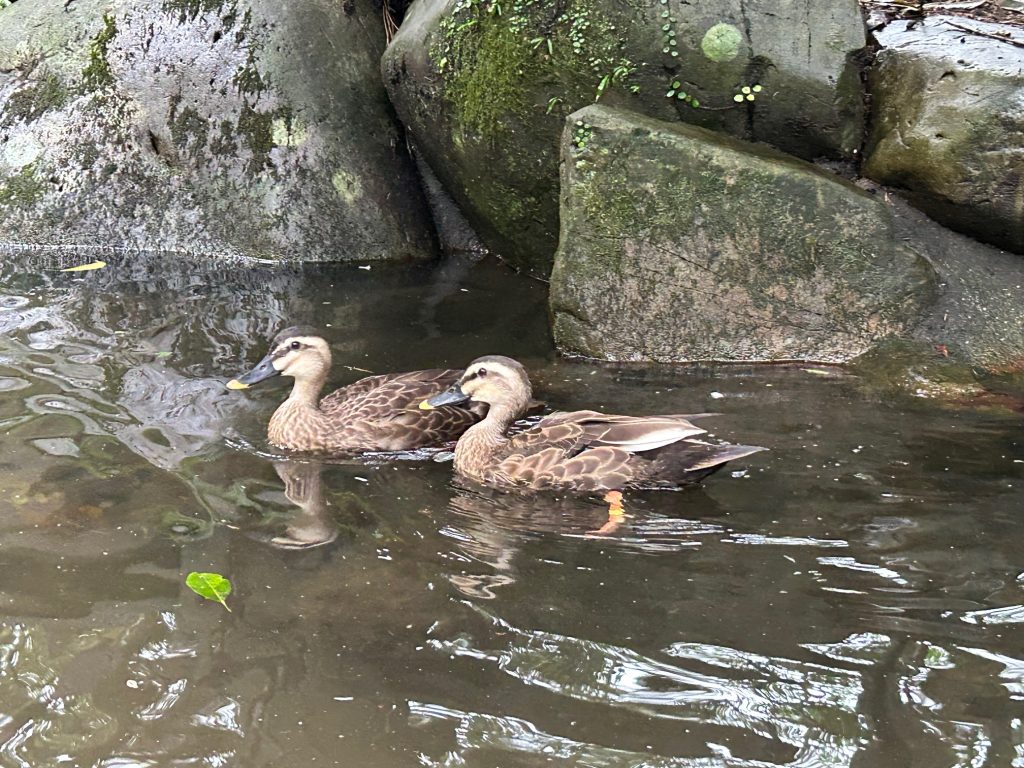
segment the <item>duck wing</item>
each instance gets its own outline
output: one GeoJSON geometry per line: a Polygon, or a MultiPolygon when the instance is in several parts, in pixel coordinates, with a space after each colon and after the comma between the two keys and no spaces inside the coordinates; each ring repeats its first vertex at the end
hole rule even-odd
{"type": "Polygon", "coordinates": [[[389,417],[408,409],[416,409],[420,401],[452,385],[461,375],[462,371],[451,369],[431,369],[427,370],[378,375],[366,377],[339,389],[323,398],[319,404],[320,409],[332,419],[352,421],[389,417]]]}
{"type": "Polygon", "coordinates": [[[689,437],[705,434],[706,431],[692,424],[689,420],[711,414],[683,415],[667,415],[640,417],[603,414],[595,411],[554,412],[533,426],[510,439],[508,449],[511,454],[529,455],[552,448],[562,450],[567,458],[587,449],[603,446],[619,448],[634,453],[652,450],[689,437]]]}
{"type": "Polygon", "coordinates": [[[432,369],[421,371],[367,377],[333,393],[321,401],[320,407],[335,427],[335,434],[327,440],[339,451],[356,446],[364,450],[399,451],[439,445],[455,440],[470,426],[483,417],[484,406],[467,407],[451,406],[428,410],[417,408],[421,401],[452,385],[463,374],[460,370],[432,369]]]}
{"type": "Polygon", "coordinates": [[[706,433],[688,420],[695,417],[678,415],[642,417],[610,415],[591,410],[553,414],[508,441],[506,456],[493,467],[492,471],[497,481],[536,488],[563,487],[584,491],[625,487],[646,474],[651,461],[637,455],[683,441],[687,438],[706,433]]]}

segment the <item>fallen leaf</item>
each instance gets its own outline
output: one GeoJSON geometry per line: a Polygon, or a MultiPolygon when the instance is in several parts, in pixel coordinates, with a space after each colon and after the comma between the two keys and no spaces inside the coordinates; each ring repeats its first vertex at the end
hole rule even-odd
{"type": "Polygon", "coordinates": [[[219,602],[230,612],[231,610],[226,604],[225,599],[232,591],[231,582],[220,574],[205,572],[190,572],[186,578],[186,585],[197,594],[206,599],[219,602]]]}
{"type": "Polygon", "coordinates": [[[64,269],[60,270],[62,272],[81,272],[101,269],[107,266],[106,261],[95,261],[90,263],[64,269]]]}

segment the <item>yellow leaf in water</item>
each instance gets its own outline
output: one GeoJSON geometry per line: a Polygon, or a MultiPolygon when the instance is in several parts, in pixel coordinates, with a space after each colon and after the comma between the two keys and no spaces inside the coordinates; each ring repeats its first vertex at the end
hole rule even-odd
{"type": "Polygon", "coordinates": [[[80,272],[101,269],[107,266],[106,261],[95,261],[90,263],[64,269],[60,270],[62,272],[80,272]]]}

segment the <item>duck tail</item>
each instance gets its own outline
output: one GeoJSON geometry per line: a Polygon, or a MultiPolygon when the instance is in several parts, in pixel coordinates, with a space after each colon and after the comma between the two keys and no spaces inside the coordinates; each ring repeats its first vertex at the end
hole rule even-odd
{"type": "Polygon", "coordinates": [[[681,486],[697,482],[725,466],[728,462],[742,458],[767,449],[759,446],[728,444],[715,444],[694,440],[685,440],[662,449],[654,460],[650,477],[656,484],[681,486]]]}

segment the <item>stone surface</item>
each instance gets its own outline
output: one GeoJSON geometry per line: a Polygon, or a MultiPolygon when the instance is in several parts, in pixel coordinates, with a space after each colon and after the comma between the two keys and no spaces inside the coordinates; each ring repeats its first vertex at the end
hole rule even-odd
{"type": "Polygon", "coordinates": [[[864,24],[856,0],[836,0],[823,6],[795,0],[710,0],[696,4],[679,0],[571,0],[561,3],[520,0],[504,2],[457,0],[418,0],[411,8],[382,61],[385,82],[397,110],[429,162],[488,246],[517,265],[546,276],[557,241],[558,147],[564,116],[596,100],[663,119],[692,123],[747,139],[767,142],[803,157],[851,158],[862,141],[862,94],[855,54],[865,46],[864,24]]]}
{"type": "Polygon", "coordinates": [[[1018,253],[1024,253],[1024,49],[983,35],[1009,34],[1024,43],[1024,35],[1019,28],[988,24],[959,17],[930,17],[923,23],[893,22],[875,34],[884,47],[870,76],[874,117],[864,174],[880,182],[905,189],[908,199],[939,222],[1018,253]]]}
{"type": "Polygon", "coordinates": [[[437,252],[427,212],[378,75],[384,36],[379,11],[371,0],[312,0],[301,5],[254,0],[74,0],[32,0],[0,9],[0,240],[41,244],[85,244],[308,260],[426,258],[437,252]]]}
{"type": "Polygon", "coordinates": [[[883,338],[910,333],[933,305],[938,290],[932,267],[895,237],[890,210],[877,198],[813,166],[770,149],[741,142],[695,127],[669,123],[596,105],[570,116],[564,135],[560,243],[551,278],[551,306],[556,344],[567,353],[612,360],[848,361],[868,351],[883,338]]]}

